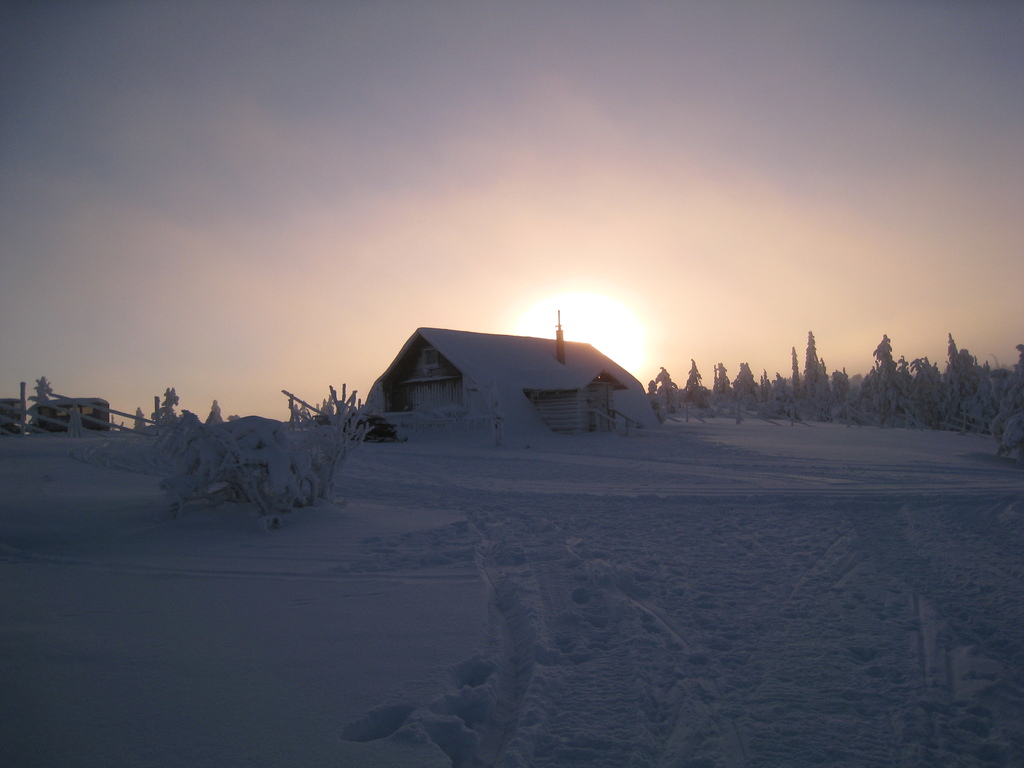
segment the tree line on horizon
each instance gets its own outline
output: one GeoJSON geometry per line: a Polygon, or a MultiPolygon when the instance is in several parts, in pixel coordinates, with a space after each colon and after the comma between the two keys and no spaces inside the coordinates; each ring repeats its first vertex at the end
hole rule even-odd
{"type": "Polygon", "coordinates": [[[792,350],[792,373],[786,377],[777,372],[772,380],[765,369],[757,379],[747,363],[740,363],[737,375],[731,381],[723,363],[715,365],[711,388],[706,387],[694,359],[684,386],[678,386],[664,366],[648,388],[649,399],[662,420],[684,409],[694,408],[712,415],[718,409],[751,411],[760,417],[892,427],[896,426],[990,434],[998,441],[1000,454],[1016,454],[1024,461],[1024,344],[1016,345],[1021,359],[1011,368],[992,368],[987,361],[982,364],[966,349],[959,349],[950,333],[945,371],[925,356],[909,361],[903,356],[895,360],[890,339],[885,334],[874,352],[874,366],[865,376],[849,376],[845,370],[829,372],[818,354],[813,332],[809,332],[802,369],[795,346],[792,350]]]}

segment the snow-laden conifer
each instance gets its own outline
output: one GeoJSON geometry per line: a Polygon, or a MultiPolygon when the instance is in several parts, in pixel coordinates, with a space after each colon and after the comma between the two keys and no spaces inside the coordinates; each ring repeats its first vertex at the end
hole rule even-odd
{"type": "Polygon", "coordinates": [[[717,400],[726,400],[730,398],[731,392],[731,385],[728,376],[727,370],[724,364],[720,363],[715,366],[713,386],[712,390],[717,400]]]}
{"type": "Polygon", "coordinates": [[[767,403],[770,399],[772,386],[771,381],[767,373],[766,369],[763,369],[758,386],[758,400],[762,403],[767,403]]]}
{"type": "Polygon", "coordinates": [[[29,397],[29,400],[37,405],[45,403],[52,399],[53,393],[52,386],[45,376],[36,379],[34,390],[35,394],[29,397]]]}
{"type": "Polygon", "coordinates": [[[937,366],[924,357],[913,360],[909,365],[912,378],[909,392],[910,408],[916,422],[921,425],[934,429],[940,429],[943,420],[944,394],[941,375],[937,366]]]}
{"type": "Polygon", "coordinates": [[[992,421],[990,427],[991,432],[997,443],[997,450],[1000,455],[1016,456],[1019,463],[1024,464],[1024,344],[1019,344],[1016,348],[1020,356],[1012,372],[1001,378],[999,389],[999,411],[992,421]]]}
{"type": "Polygon", "coordinates": [[[680,396],[678,386],[673,382],[670,374],[665,367],[661,367],[659,374],[655,377],[656,392],[658,400],[658,405],[663,413],[675,413],[678,407],[680,396]]]}
{"type": "Polygon", "coordinates": [[[178,418],[175,408],[179,403],[179,399],[174,388],[166,388],[163,400],[156,414],[154,414],[154,421],[161,425],[174,423],[178,418]]]}
{"type": "Polygon", "coordinates": [[[42,421],[39,415],[39,407],[52,399],[53,393],[52,385],[44,375],[35,381],[34,394],[27,398],[32,404],[28,409],[31,419],[31,424],[38,427],[42,421]]]}
{"type": "Polygon", "coordinates": [[[831,374],[830,385],[831,401],[834,405],[837,415],[849,424],[852,420],[851,406],[852,392],[852,387],[849,376],[844,367],[843,371],[835,371],[831,374]]]}
{"type": "Polygon", "coordinates": [[[734,397],[744,405],[752,408],[756,403],[758,399],[757,395],[758,389],[757,383],[754,378],[748,363],[744,362],[739,365],[739,371],[733,385],[734,397]]]}
{"type": "Polygon", "coordinates": [[[791,367],[792,371],[791,382],[791,391],[794,398],[799,398],[801,394],[801,389],[802,385],[800,377],[799,365],[797,353],[795,347],[792,347],[791,356],[791,367]]]}
{"type": "MultiPolygon", "coordinates": [[[[803,380],[798,389],[798,398],[809,415],[818,420],[830,420],[831,396],[828,375],[823,361],[818,357],[814,335],[809,330],[803,375],[803,380]]],[[[794,377],[797,377],[796,360],[794,356],[794,377]]]]}
{"type": "Polygon", "coordinates": [[[861,389],[861,397],[867,410],[875,415],[880,425],[885,426],[894,424],[898,410],[899,396],[896,381],[897,366],[892,354],[892,347],[888,335],[884,335],[873,354],[876,361],[871,371],[865,376],[861,389]]]}
{"type": "Polygon", "coordinates": [[[989,391],[982,383],[984,371],[967,349],[958,349],[953,337],[949,333],[947,366],[944,378],[946,400],[945,417],[949,427],[963,431],[983,431],[988,428],[992,415],[993,408],[986,395],[989,391]]]}
{"type": "Polygon", "coordinates": [[[702,384],[702,378],[694,359],[691,359],[691,367],[685,387],[685,398],[686,402],[700,408],[707,407],[708,390],[702,384]]]}
{"type": "Polygon", "coordinates": [[[219,404],[217,400],[213,400],[210,413],[205,422],[207,425],[220,424],[224,422],[219,404]]]}
{"type": "Polygon", "coordinates": [[[794,399],[790,381],[777,372],[775,379],[772,384],[771,396],[768,405],[769,412],[779,416],[786,416],[791,418],[795,415],[794,410],[794,399]]]}

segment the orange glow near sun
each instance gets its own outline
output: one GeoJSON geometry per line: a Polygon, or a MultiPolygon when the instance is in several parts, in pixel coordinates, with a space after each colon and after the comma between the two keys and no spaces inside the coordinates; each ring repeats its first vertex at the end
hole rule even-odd
{"type": "Polygon", "coordinates": [[[518,335],[553,338],[559,310],[566,341],[588,342],[630,372],[636,374],[644,364],[645,331],[643,327],[630,310],[617,301],[603,295],[574,292],[549,297],[537,302],[521,315],[517,322],[516,331],[518,335]]]}

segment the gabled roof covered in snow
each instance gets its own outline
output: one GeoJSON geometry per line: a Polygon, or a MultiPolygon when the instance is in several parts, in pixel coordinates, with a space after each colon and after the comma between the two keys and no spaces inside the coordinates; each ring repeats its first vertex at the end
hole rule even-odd
{"type": "Polygon", "coordinates": [[[560,363],[556,358],[555,340],[551,339],[428,328],[419,328],[406,346],[421,337],[441,353],[465,375],[482,385],[497,380],[528,390],[561,390],[583,388],[603,374],[614,380],[618,388],[625,389],[634,377],[590,344],[565,341],[565,364],[560,363]]]}

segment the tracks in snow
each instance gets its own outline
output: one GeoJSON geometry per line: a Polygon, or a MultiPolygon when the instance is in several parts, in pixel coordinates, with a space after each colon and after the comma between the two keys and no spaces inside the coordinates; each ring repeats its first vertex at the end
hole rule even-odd
{"type": "MultiPolygon", "coordinates": [[[[821,764],[979,766],[1024,764],[1024,746],[1014,728],[1024,717],[1024,596],[1021,510],[985,475],[967,492],[936,488],[926,467],[911,473],[911,486],[896,471],[867,493],[849,486],[821,490],[793,484],[752,494],[744,481],[728,488],[721,467],[710,484],[688,486],[685,472],[673,478],[663,462],[600,463],[600,476],[544,466],[535,478],[521,466],[499,481],[469,473],[408,486],[464,512],[477,539],[476,565],[492,594],[492,625],[484,650],[491,671],[488,718],[470,726],[477,738],[472,750],[452,762],[458,767],[568,766],[808,766],[821,764]]],[[[854,467],[850,480],[875,480],[854,467]]]]}

